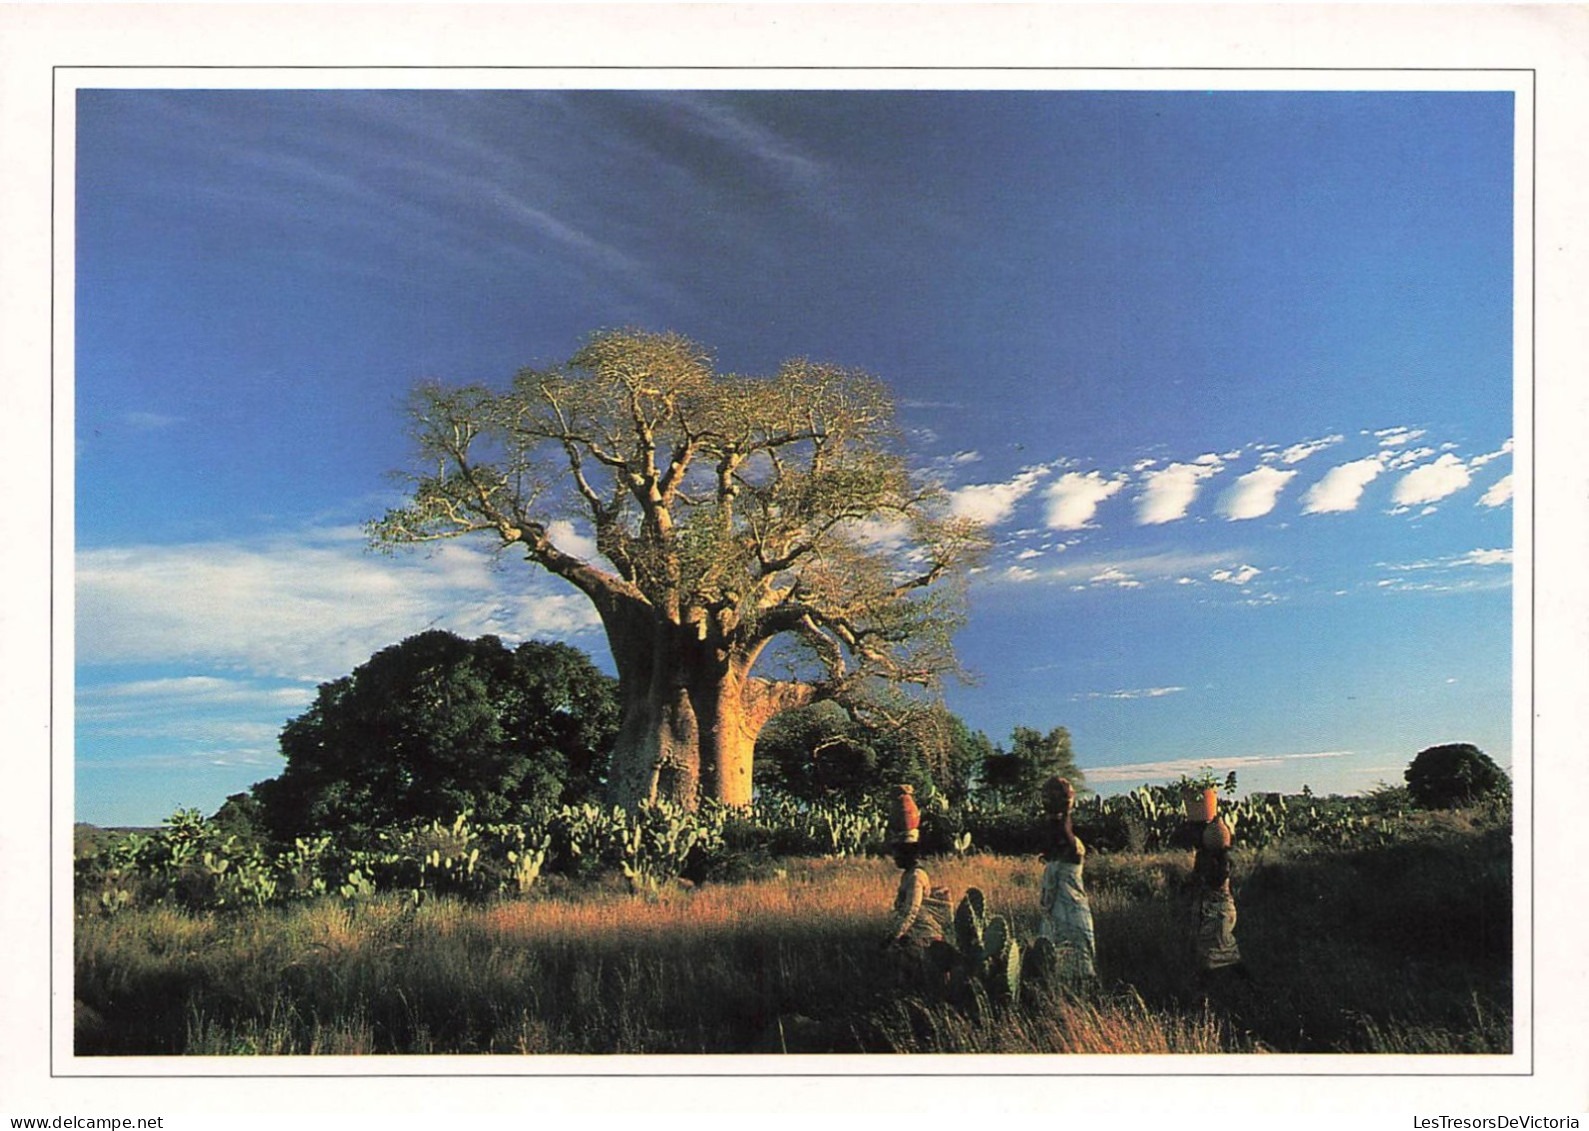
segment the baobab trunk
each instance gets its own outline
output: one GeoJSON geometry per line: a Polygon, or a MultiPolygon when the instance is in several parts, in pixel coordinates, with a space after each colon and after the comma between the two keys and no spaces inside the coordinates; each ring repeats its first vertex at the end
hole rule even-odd
{"type": "Polygon", "coordinates": [[[631,605],[614,604],[600,610],[618,671],[621,719],[610,762],[606,795],[609,803],[629,810],[646,801],[660,799],[694,808],[699,794],[700,756],[699,731],[685,680],[689,664],[676,629],[655,615],[649,607],[638,603],[631,605]]]}
{"type": "Polygon", "coordinates": [[[728,805],[745,806],[752,802],[752,770],[756,740],[767,721],[778,713],[809,703],[814,698],[814,687],[800,683],[775,683],[743,676],[743,665],[735,665],[697,682],[691,697],[700,731],[700,761],[702,794],[728,805]]]}
{"type": "Polygon", "coordinates": [[[655,689],[647,688],[627,693],[620,681],[620,697],[623,713],[619,731],[614,743],[608,779],[607,798],[609,803],[631,810],[642,802],[660,799],[694,808],[699,792],[699,732],[689,699],[682,687],[655,689]]]}
{"type": "Polygon", "coordinates": [[[607,796],[609,803],[631,809],[645,801],[661,799],[693,809],[703,797],[738,807],[751,804],[754,748],[762,728],[773,715],[812,702],[817,691],[812,685],[793,681],[773,682],[747,676],[765,642],[760,640],[744,647],[694,626],[676,624],[646,603],[611,600],[600,609],[618,672],[622,716],[609,770],[607,796]]]}

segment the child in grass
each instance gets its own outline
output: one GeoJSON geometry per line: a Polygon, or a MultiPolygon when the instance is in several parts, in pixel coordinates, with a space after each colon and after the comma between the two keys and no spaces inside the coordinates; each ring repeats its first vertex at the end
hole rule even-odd
{"type": "Polygon", "coordinates": [[[1095,936],[1090,905],[1083,880],[1086,847],[1076,835],[1072,823],[1074,788],[1064,777],[1053,777],[1043,784],[1042,798],[1046,817],[1045,865],[1040,890],[1041,917],[1037,931],[1038,937],[1050,940],[1056,948],[1061,973],[1088,978],[1095,976],[1095,936]]]}

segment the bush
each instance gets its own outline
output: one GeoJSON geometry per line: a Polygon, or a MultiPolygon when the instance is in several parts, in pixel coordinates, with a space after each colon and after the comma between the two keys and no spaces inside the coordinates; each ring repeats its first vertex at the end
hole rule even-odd
{"type": "Polygon", "coordinates": [[[1488,756],[1470,743],[1437,745],[1426,749],[1414,758],[1404,773],[1409,793],[1414,804],[1427,809],[1447,809],[1476,803],[1496,794],[1509,791],[1509,781],[1504,773],[1488,756]]]}

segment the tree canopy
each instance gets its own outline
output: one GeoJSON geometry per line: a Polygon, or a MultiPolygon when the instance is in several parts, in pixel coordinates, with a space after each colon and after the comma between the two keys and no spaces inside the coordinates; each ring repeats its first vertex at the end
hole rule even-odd
{"type": "Polygon", "coordinates": [[[1018,725],[1012,732],[1010,750],[998,746],[982,761],[980,786],[983,791],[998,797],[1010,805],[1040,805],[1040,789],[1044,781],[1055,775],[1066,777],[1080,794],[1085,788],[1085,774],[1076,764],[1069,730],[1061,725],[1045,733],[1034,728],[1018,725]]]}
{"type": "Polygon", "coordinates": [[[968,794],[974,772],[993,747],[984,734],[972,732],[960,718],[939,705],[916,714],[910,726],[875,726],[857,720],[833,703],[820,702],[775,716],[763,729],[756,746],[758,780],[794,796],[811,800],[835,797],[883,796],[891,785],[911,783],[922,796],[935,789],[952,801],[960,801],[968,794]]]}
{"type": "Polygon", "coordinates": [[[579,800],[600,789],[618,713],[614,681],[600,672],[583,652],[562,643],[526,642],[511,650],[493,635],[471,641],[440,630],[418,634],[379,652],[348,676],[321,685],[313,705],[285,725],[279,742],[287,764],[280,776],[252,787],[268,829],[277,836],[358,826],[371,827],[415,819],[450,819],[467,809],[486,821],[509,817],[519,805],[579,800]]]}
{"type": "Polygon", "coordinates": [[[659,795],[691,805],[702,795],[733,803],[749,802],[754,740],[769,717],[825,697],[863,710],[879,684],[933,689],[956,666],[950,637],[961,616],[961,570],[983,546],[979,527],[949,516],[942,487],[910,470],[899,446],[891,398],[884,384],[864,373],[799,358],[766,378],[716,373],[705,350],[678,335],[623,330],[598,333],[564,365],[520,371],[507,390],[422,384],[413,393],[409,414],[419,459],[406,502],[369,525],[378,546],[478,534],[567,582],[589,598],[602,620],[619,677],[621,712],[607,795],[624,806],[659,795]],[[770,658],[782,664],[776,679],[762,675],[770,658]]]}
{"type": "Polygon", "coordinates": [[[1423,808],[1451,808],[1473,803],[1507,788],[1509,784],[1506,774],[1494,761],[1471,743],[1439,745],[1425,749],[1415,756],[1403,774],[1413,802],[1423,808]]]}

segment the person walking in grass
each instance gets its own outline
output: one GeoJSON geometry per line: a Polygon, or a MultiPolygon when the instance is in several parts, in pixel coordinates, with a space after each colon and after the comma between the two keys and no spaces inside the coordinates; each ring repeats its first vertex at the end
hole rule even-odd
{"type": "Polygon", "coordinates": [[[1233,974],[1244,979],[1248,976],[1235,935],[1237,912],[1231,888],[1230,854],[1232,838],[1229,826],[1218,813],[1218,791],[1212,787],[1187,795],[1188,820],[1176,836],[1175,844],[1194,849],[1192,876],[1192,935],[1197,966],[1201,977],[1206,981],[1219,973],[1233,974]]]}
{"type": "Polygon", "coordinates": [[[919,844],[903,844],[894,845],[893,854],[895,864],[901,870],[886,947],[904,947],[924,949],[933,941],[943,937],[941,927],[927,905],[931,897],[930,878],[919,862],[919,844]]]}
{"type": "Polygon", "coordinates": [[[1095,976],[1096,947],[1092,914],[1083,879],[1086,848],[1075,833],[1072,822],[1075,794],[1072,784],[1066,778],[1055,776],[1045,782],[1042,788],[1042,799],[1045,815],[1044,870],[1042,876],[1039,900],[1041,915],[1037,930],[1037,938],[1049,940],[1055,946],[1058,971],[1067,976],[1091,978],[1095,976]]]}
{"type": "Polygon", "coordinates": [[[885,948],[898,947],[907,949],[919,957],[933,941],[942,939],[947,918],[948,894],[946,889],[933,889],[927,871],[920,865],[919,816],[911,785],[901,785],[897,789],[889,820],[894,863],[902,871],[894,903],[890,931],[883,944],[885,948]]]}

